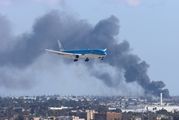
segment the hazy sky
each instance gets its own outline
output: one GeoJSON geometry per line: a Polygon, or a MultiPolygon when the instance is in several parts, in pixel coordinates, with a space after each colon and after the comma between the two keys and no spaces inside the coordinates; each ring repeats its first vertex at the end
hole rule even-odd
{"type": "MultiPolygon", "coordinates": [[[[128,41],[132,49],[131,53],[137,55],[142,60],[146,61],[150,66],[148,69],[148,75],[151,81],[163,81],[170,92],[170,95],[179,95],[178,91],[179,79],[178,66],[179,68],[179,57],[178,53],[179,49],[179,13],[178,15],[179,7],[179,1],[175,0],[132,0],[0,0],[0,24],[6,27],[0,26],[0,37],[1,37],[5,34],[10,34],[3,40],[1,40],[0,50],[2,53],[13,47],[13,43],[15,44],[18,37],[31,33],[34,25],[39,19],[52,10],[57,10],[71,15],[78,20],[83,20],[90,25],[94,26],[101,20],[108,18],[113,15],[119,19],[120,28],[119,33],[115,38],[120,42],[124,40],[128,41]],[[4,33],[4,29],[8,31],[4,33]],[[15,37],[16,39],[10,40],[15,37]]],[[[96,78],[93,77],[87,72],[89,67],[87,67],[81,62],[73,64],[73,60],[71,64],[65,64],[63,58],[59,56],[50,54],[45,52],[30,65],[23,68],[13,67],[8,65],[0,66],[0,74],[1,79],[9,77],[8,79],[12,80],[12,83],[8,82],[0,85],[0,95],[40,95],[49,94],[72,95],[94,94],[101,95],[143,95],[143,89],[135,83],[126,84],[123,80],[117,89],[112,89],[104,85],[104,83],[96,78]],[[12,87],[19,80],[31,85],[22,86],[23,84],[17,87],[12,87]],[[29,83],[23,79],[31,78],[29,83]]],[[[95,69],[102,69],[111,72],[115,74],[115,67],[105,64],[97,62],[93,63],[97,66],[95,69]]]]}

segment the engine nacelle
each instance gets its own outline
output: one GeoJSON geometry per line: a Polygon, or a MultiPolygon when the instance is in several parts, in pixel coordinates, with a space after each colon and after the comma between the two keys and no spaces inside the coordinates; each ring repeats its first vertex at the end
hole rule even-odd
{"type": "Polygon", "coordinates": [[[77,54],[75,55],[70,56],[75,59],[77,59],[81,56],[77,54]]]}
{"type": "Polygon", "coordinates": [[[76,55],[75,58],[79,58],[79,55],[76,55]]]}

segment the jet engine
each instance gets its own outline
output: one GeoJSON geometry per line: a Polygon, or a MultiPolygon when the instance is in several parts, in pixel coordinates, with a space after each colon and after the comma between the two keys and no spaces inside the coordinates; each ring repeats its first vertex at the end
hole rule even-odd
{"type": "Polygon", "coordinates": [[[76,55],[75,58],[79,58],[79,55],[76,55]]]}

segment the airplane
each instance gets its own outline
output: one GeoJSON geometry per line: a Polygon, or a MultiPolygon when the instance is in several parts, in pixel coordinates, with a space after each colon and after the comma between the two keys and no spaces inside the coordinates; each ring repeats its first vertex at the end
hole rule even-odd
{"type": "Polygon", "coordinates": [[[106,55],[107,55],[106,50],[108,49],[86,49],[70,50],[65,50],[61,42],[59,41],[61,40],[58,40],[58,44],[60,49],[60,51],[53,50],[49,49],[45,49],[46,51],[54,53],[60,55],[62,55],[67,58],[71,58],[74,59],[74,62],[77,62],[79,58],[85,58],[85,62],[88,62],[89,60],[89,58],[94,58],[103,60],[106,55]]]}

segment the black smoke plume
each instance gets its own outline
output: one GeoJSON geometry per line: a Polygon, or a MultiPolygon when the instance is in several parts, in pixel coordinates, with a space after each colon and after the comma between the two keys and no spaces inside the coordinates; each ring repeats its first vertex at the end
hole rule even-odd
{"type": "MultiPolygon", "coordinates": [[[[118,18],[112,15],[110,17],[100,21],[93,27],[87,21],[83,20],[79,20],[74,17],[62,12],[56,11],[52,11],[36,20],[31,33],[25,33],[21,35],[16,37],[12,37],[9,32],[10,32],[9,28],[3,23],[1,19],[4,19],[4,16],[0,16],[0,31],[7,30],[5,31],[6,35],[0,33],[1,42],[14,41],[13,47],[9,50],[4,51],[4,50],[0,52],[0,67],[10,66],[21,69],[31,65],[37,58],[45,52],[39,48],[50,48],[58,50],[57,40],[60,39],[66,48],[73,49],[99,48],[107,48],[107,52],[108,54],[104,61],[99,61],[114,67],[117,68],[117,71],[123,71],[123,75],[126,83],[130,83],[135,82],[141,86],[145,91],[146,94],[150,95],[159,96],[159,93],[162,92],[164,97],[169,97],[169,93],[168,89],[164,89],[165,85],[162,81],[151,81],[147,73],[149,66],[146,62],[141,60],[138,56],[131,53],[131,49],[128,41],[126,40],[120,42],[114,37],[119,34],[120,27],[118,18]]],[[[91,60],[87,67],[91,69],[90,71],[92,75],[101,80],[109,87],[119,89],[121,89],[117,87],[122,79],[122,77],[114,78],[108,73],[103,72],[99,73],[93,73],[93,66],[94,62],[95,61],[91,60]]],[[[9,77],[5,77],[0,79],[0,84],[5,86],[4,81],[8,81],[9,77]]],[[[118,75],[121,76],[121,72],[118,72],[118,75]]]]}

